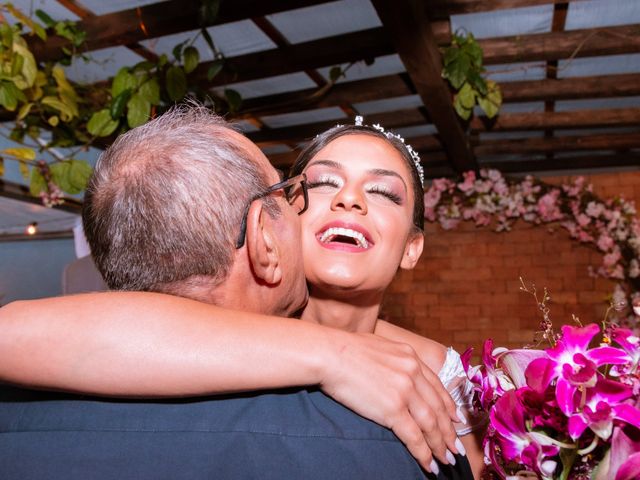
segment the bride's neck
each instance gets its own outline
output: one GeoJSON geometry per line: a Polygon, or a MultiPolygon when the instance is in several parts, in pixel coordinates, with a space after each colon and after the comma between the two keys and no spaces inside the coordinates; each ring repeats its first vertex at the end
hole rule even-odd
{"type": "Polygon", "coordinates": [[[357,295],[351,292],[340,295],[333,292],[329,295],[325,293],[316,291],[311,287],[309,301],[300,319],[313,322],[347,331],[373,333],[379,313],[382,298],[382,294],[361,294],[357,295]]]}

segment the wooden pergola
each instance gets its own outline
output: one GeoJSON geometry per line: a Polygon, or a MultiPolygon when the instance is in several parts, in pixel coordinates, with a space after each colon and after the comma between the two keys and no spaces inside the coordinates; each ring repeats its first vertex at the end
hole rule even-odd
{"type": "MultiPolygon", "coordinates": [[[[280,168],[288,166],[296,156],[299,144],[334,124],[335,120],[270,128],[263,118],[337,106],[347,119],[359,113],[356,104],[418,95],[421,104],[412,108],[397,107],[365,116],[367,124],[378,123],[393,129],[427,126],[435,133],[404,135],[421,154],[427,177],[454,176],[464,171],[488,167],[519,174],[559,170],[575,171],[640,165],[640,109],[632,103],[629,107],[556,111],[557,101],[640,96],[640,72],[597,76],[562,78],[557,75],[559,62],[585,57],[603,57],[640,52],[640,24],[565,30],[567,15],[572,2],[555,0],[370,0],[382,24],[368,29],[326,36],[294,44],[268,19],[269,15],[330,3],[326,0],[222,0],[215,26],[249,20],[277,46],[268,50],[226,57],[226,68],[211,81],[207,80],[208,63],[201,64],[191,75],[191,79],[206,90],[283,75],[302,72],[315,84],[313,88],[246,98],[235,118],[252,127],[247,135],[266,151],[273,164],[280,168]],[[451,43],[451,16],[552,4],[553,18],[550,32],[480,39],[486,66],[505,66],[544,61],[547,78],[521,81],[501,82],[505,111],[493,120],[478,115],[466,124],[454,112],[450,88],[442,76],[442,49],[451,43]],[[398,54],[405,71],[360,79],[346,78],[317,95],[330,81],[319,70],[337,65],[363,61],[370,64],[380,57],[398,54]],[[509,113],[508,105],[526,102],[544,102],[544,111],[509,113]],[[486,138],[486,132],[527,132],[520,138],[486,138]]],[[[142,44],[145,40],[199,29],[197,10],[201,2],[190,0],[170,0],[97,16],[76,0],[56,1],[81,18],[80,28],[87,32],[86,46],[89,51],[122,45],[144,58],[155,60],[158,54],[142,44]]],[[[30,45],[39,59],[51,59],[59,55],[65,40],[54,36],[45,43],[33,38],[30,45]]],[[[1,182],[0,191],[16,193],[16,187],[1,182]]]]}

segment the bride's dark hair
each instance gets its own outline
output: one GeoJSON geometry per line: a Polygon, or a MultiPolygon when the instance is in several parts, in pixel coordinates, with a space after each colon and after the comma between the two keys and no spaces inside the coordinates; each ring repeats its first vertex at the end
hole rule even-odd
{"type": "Polygon", "coordinates": [[[300,174],[315,155],[319,151],[337,138],[347,135],[361,134],[373,136],[384,140],[396,149],[404,160],[411,174],[414,197],[413,220],[414,226],[422,232],[424,229],[424,192],[421,180],[416,168],[412,157],[404,144],[398,138],[392,137],[387,137],[384,133],[367,126],[346,125],[334,127],[322,133],[309,142],[301,152],[292,166],[290,172],[290,176],[294,176],[300,174]]]}

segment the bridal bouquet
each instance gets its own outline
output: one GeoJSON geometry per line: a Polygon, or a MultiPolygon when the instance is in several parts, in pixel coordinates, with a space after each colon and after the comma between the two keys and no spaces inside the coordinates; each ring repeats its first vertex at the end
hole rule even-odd
{"type": "Polygon", "coordinates": [[[469,367],[470,349],[463,356],[463,362],[475,389],[475,408],[488,414],[489,424],[484,443],[485,460],[489,463],[490,478],[515,478],[531,476],[535,478],[574,480],[590,479],[631,480],[640,478],[640,339],[631,330],[604,323],[602,328],[597,324],[562,326],[560,335],[553,331],[543,299],[540,305],[544,315],[542,336],[551,344],[547,349],[516,349],[494,348],[492,340],[487,340],[483,348],[481,365],[469,367]],[[591,346],[598,335],[600,341],[591,346]]]}

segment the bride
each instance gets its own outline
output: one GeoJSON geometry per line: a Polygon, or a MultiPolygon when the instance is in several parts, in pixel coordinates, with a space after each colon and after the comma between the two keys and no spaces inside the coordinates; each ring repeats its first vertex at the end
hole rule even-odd
{"type": "MultiPolygon", "coordinates": [[[[399,268],[409,269],[415,266],[423,250],[423,185],[422,170],[417,155],[402,139],[378,126],[365,126],[358,117],[356,125],[334,127],[315,138],[303,151],[292,168],[291,177],[305,173],[308,192],[308,204],[301,189],[286,191],[288,201],[300,209],[307,208],[301,216],[304,267],[310,293],[308,303],[300,315],[301,320],[353,332],[368,332],[412,346],[427,367],[436,373],[457,404],[459,420],[467,417],[468,423],[455,425],[462,444],[458,440],[438,457],[455,464],[452,452],[467,453],[475,476],[479,477],[483,462],[478,440],[480,433],[471,416],[471,387],[463,371],[459,356],[454,350],[378,319],[384,293],[399,268]]],[[[213,354],[196,356],[200,375],[194,375],[193,363],[180,358],[192,351],[190,344],[172,342],[173,337],[213,317],[228,319],[230,329],[239,313],[176,297],[140,292],[109,292],[17,303],[3,309],[4,325],[14,319],[12,330],[4,331],[0,359],[0,378],[27,385],[120,396],[173,396],[205,394],[316,383],[313,378],[303,379],[298,375],[272,382],[256,374],[263,366],[249,364],[233,369],[222,382],[203,373],[225,360],[223,351],[216,357],[221,340],[213,338],[209,349],[213,354]],[[135,338],[146,338],[144,348],[130,340],[130,326],[135,323],[143,326],[135,338]],[[31,361],[36,357],[47,365],[44,372],[31,361]],[[151,356],[160,356],[161,362],[147,362],[151,356]],[[53,339],[57,352],[49,349],[53,339]],[[63,318],[68,328],[59,328],[63,318]]],[[[240,349],[264,348],[263,341],[247,332],[240,349]]],[[[280,353],[271,349],[263,361],[268,364],[280,353]]],[[[193,350],[202,351],[202,339],[194,339],[193,350]]],[[[245,240],[242,230],[236,248],[242,248],[245,240]]],[[[426,463],[433,470],[439,469],[429,456],[426,463]]],[[[424,454],[411,451],[425,466],[424,454]]],[[[261,315],[243,314],[261,322],[261,315]]],[[[341,396],[326,391],[340,402],[341,396]]],[[[300,358],[309,352],[299,351],[300,358]]]]}

